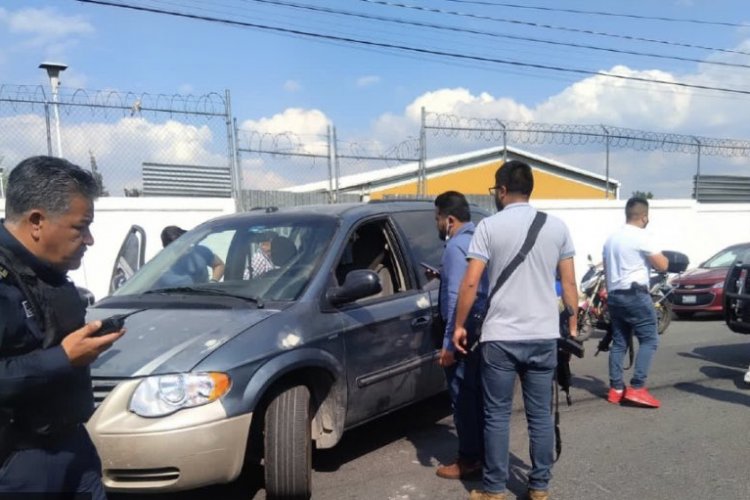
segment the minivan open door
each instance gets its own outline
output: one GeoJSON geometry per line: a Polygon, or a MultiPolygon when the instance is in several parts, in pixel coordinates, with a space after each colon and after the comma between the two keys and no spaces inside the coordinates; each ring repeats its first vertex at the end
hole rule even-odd
{"type": "Polygon", "coordinates": [[[143,228],[137,225],[133,225],[129,230],[123,242],[117,255],[111,277],[109,289],[109,294],[111,294],[120,287],[138,271],[143,265],[145,260],[146,235],[143,228]]]}

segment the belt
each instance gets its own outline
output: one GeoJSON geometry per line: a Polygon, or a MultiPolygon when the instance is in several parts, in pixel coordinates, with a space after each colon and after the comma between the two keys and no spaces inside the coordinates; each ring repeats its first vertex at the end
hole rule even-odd
{"type": "Polygon", "coordinates": [[[609,294],[620,295],[618,294],[626,295],[630,295],[640,293],[648,293],[648,288],[644,285],[639,284],[635,283],[632,283],[630,288],[626,289],[618,289],[609,291],[609,294]]]}

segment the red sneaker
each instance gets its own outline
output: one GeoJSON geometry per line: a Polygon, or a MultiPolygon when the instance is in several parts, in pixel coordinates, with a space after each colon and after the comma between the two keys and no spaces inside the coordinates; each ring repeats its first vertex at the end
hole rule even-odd
{"type": "Polygon", "coordinates": [[[623,397],[624,390],[620,389],[610,388],[608,393],[607,402],[615,404],[620,404],[623,397]]]}
{"type": "Polygon", "coordinates": [[[661,402],[650,394],[645,387],[641,388],[636,388],[628,387],[625,391],[622,400],[644,407],[659,408],[661,404],[661,402]]]}

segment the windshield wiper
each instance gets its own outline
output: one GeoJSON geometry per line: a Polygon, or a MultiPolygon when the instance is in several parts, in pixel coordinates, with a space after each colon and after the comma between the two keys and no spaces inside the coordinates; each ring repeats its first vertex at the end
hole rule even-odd
{"type": "Polygon", "coordinates": [[[252,302],[256,304],[258,308],[264,308],[263,300],[258,297],[232,293],[224,290],[213,288],[209,288],[190,286],[180,286],[178,287],[172,287],[149,290],[142,293],[145,294],[185,294],[208,295],[212,295],[230,297],[252,302]]]}

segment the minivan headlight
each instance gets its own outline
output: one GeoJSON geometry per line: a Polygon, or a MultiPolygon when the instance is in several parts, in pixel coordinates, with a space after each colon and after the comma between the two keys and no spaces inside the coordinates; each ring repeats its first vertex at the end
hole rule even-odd
{"type": "Polygon", "coordinates": [[[181,373],[148,377],[141,381],[134,392],[129,405],[129,410],[142,417],[162,417],[183,409],[203,405],[216,400],[228,392],[231,382],[228,374],[217,372],[209,372],[205,373],[181,373]]]}

